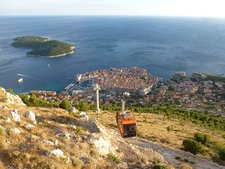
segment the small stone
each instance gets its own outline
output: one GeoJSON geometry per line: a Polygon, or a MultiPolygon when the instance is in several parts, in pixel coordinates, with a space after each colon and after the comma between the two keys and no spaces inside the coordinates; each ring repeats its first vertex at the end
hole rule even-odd
{"type": "Polygon", "coordinates": [[[31,135],[31,139],[34,140],[38,140],[40,137],[36,135],[31,135]]]}
{"type": "Polygon", "coordinates": [[[75,130],[76,130],[77,127],[75,125],[71,125],[71,128],[75,130]]]}
{"type": "Polygon", "coordinates": [[[11,119],[9,118],[7,118],[3,121],[6,123],[11,123],[11,119]]]}
{"type": "Polygon", "coordinates": [[[82,136],[82,140],[84,141],[88,141],[89,139],[89,137],[87,136],[82,136]]]}
{"type": "Polygon", "coordinates": [[[57,137],[61,137],[64,138],[62,137],[69,139],[70,139],[70,134],[66,132],[67,133],[60,133],[56,134],[57,137]]]}
{"type": "Polygon", "coordinates": [[[29,119],[34,123],[32,124],[36,124],[36,119],[35,115],[32,111],[28,111],[25,113],[25,117],[29,119]]]}
{"type": "Polygon", "coordinates": [[[35,126],[31,124],[28,124],[24,126],[26,128],[24,129],[31,130],[35,127],[35,126]]]}
{"type": "Polygon", "coordinates": [[[55,145],[54,142],[47,140],[43,140],[40,142],[53,146],[55,145]]]}
{"type": "Polygon", "coordinates": [[[85,113],[87,112],[80,112],[79,117],[81,119],[89,121],[87,120],[89,120],[89,116],[85,113]]]}
{"type": "Polygon", "coordinates": [[[15,110],[11,112],[12,119],[17,122],[18,122],[22,119],[20,119],[20,115],[19,115],[17,110],[15,108],[15,110]]]}
{"type": "Polygon", "coordinates": [[[69,164],[67,163],[72,163],[72,159],[71,161],[70,157],[67,157],[67,159],[66,163],[69,164]]]}
{"type": "Polygon", "coordinates": [[[59,145],[59,141],[57,140],[56,139],[54,143],[56,147],[57,146],[59,145]]]}
{"type": "Polygon", "coordinates": [[[52,156],[53,155],[58,158],[63,157],[61,158],[65,158],[63,151],[59,149],[54,149],[56,150],[49,151],[49,155],[52,156]]]}
{"type": "Polygon", "coordinates": [[[79,110],[74,107],[71,107],[69,110],[70,113],[77,113],[78,111],[79,110]]]}

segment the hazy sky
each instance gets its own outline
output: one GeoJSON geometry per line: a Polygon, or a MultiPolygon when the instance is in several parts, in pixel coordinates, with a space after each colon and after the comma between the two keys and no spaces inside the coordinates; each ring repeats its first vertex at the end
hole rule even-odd
{"type": "Polygon", "coordinates": [[[0,15],[164,15],[169,16],[198,16],[221,17],[225,17],[225,0],[0,0],[0,15]]]}

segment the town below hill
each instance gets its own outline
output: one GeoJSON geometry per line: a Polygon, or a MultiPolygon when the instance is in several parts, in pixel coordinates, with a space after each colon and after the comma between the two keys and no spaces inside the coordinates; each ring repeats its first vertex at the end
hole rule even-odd
{"type": "Polygon", "coordinates": [[[72,83],[65,87],[63,91],[59,93],[52,91],[40,91],[34,90],[29,93],[31,94],[35,94],[38,98],[43,99],[51,103],[56,103],[63,99],[69,99],[71,103],[75,103],[84,100],[93,107],[95,107],[96,99],[96,92],[93,87],[97,83],[100,88],[100,107],[107,107],[104,105],[111,105],[115,107],[121,104],[121,99],[125,99],[128,107],[150,107],[164,105],[166,104],[175,106],[186,109],[188,111],[194,111],[204,114],[202,115],[209,114],[223,118],[225,117],[225,77],[221,75],[206,74],[198,72],[193,73],[189,78],[185,72],[178,72],[173,75],[169,81],[163,81],[157,77],[152,75],[142,68],[137,68],[115,68],[103,70],[99,70],[82,74],[78,74],[76,77],[76,82],[72,83]]]}
{"type": "Polygon", "coordinates": [[[27,52],[28,55],[45,56],[52,58],[53,57],[60,57],[68,55],[73,54],[75,50],[75,46],[72,45],[68,43],[56,40],[51,40],[48,38],[36,36],[22,36],[24,37],[19,37],[15,38],[13,43],[11,44],[13,47],[20,48],[25,48],[32,49],[31,51],[27,52]]]}

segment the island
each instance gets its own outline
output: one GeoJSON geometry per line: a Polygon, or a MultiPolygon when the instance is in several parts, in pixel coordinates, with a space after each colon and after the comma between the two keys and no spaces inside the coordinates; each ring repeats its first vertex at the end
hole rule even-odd
{"type": "Polygon", "coordinates": [[[75,50],[75,46],[72,45],[68,43],[56,40],[52,40],[48,38],[44,37],[36,36],[22,36],[24,37],[19,37],[15,38],[13,43],[11,44],[13,47],[20,48],[28,48],[33,49],[30,51],[26,53],[29,55],[42,56],[46,56],[51,58],[56,57],[60,57],[68,55],[73,54],[75,50]]]}

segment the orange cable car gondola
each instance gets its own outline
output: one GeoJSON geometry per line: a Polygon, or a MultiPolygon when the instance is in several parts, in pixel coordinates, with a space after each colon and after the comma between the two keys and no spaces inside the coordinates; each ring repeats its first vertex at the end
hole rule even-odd
{"type": "Polygon", "coordinates": [[[136,119],[132,114],[130,111],[125,111],[124,109],[125,105],[125,101],[122,100],[122,111],[118,112],[117,111],[116,118],[117,125],[118,127],[122,138],[123,137],[135,137],[136,135],[136,129],[137,131],[136,123],[136,119]]]}

